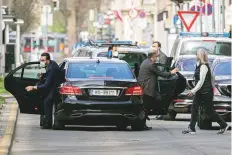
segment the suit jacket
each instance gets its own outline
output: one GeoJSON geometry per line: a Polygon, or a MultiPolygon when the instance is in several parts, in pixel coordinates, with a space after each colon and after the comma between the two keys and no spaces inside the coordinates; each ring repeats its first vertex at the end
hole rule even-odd
{"type": "Polygon", "coordinates": [[[59,67],[55,61],[51,60],[48,66],[47,65],[47,70],[45,74],[44,73],[45,82],[42,84],[40,84],[36,87],[39,89],[43,89],[51,91],[54,90],[55,92],[55,87],[56,89],[59,85],[61,80],[61,72],[59,67]]]}
{"type": "MultiPolygon", "coordinates": [[[[159,54],[160,54],[156,62],[154,63],[156,63],[165,64],[163,65],[167,64],[168,60],[168,57],[160,50],[159,49],[159,54]]],[[[162,67],[157,67],[162,71],[164,71],[164,68],[162,67]]]]}
{"type": "Polygon", "coordinates": [[[171,73],[169,72],[164,72],[160,71],[156,64],[152,62],[149,58],[148,58],[144,60],[141,65],[140,68],[138,79],[139,84],[140,84],[144,91],[144,94],[152,97],[156,98],[157,90],[157,80],[158,76],[165,77],[167,77],[171,75],[171,73]]]}

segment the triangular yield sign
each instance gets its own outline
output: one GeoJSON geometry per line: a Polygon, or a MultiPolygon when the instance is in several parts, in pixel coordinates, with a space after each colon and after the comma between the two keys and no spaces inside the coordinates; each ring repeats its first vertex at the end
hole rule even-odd
{"type": "Polygon", "coordinates": [[[199,12],[195,11],[178,11],[178,15],[183,23],[188,32],[189,32],[192,26],[196,20],[199,15],[199,12]],[[189,17],[193,18],[192,19],[188,21],[189,20],[185,18],[187,17],[185,16],[189,17]],[[187,23],[188,22],[188,25],[187,23]]]}

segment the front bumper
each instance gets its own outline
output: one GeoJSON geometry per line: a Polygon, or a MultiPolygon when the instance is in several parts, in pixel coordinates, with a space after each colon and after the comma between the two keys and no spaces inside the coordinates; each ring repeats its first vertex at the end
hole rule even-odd
{"type": "MultiPolygon", "coordinates": [[[[216,111],[217,112],[224,118],[231,117],[231,98],[224,96],[214,96],[213,101],[214,107],[216,111]]],[[[178,102],[174,102],[173,106],[173,110],[177,113],[191,113],[191,109],[193,102],[193,100],[189,99],[185,99],[181,98],[176,100],[178,102]]]]}

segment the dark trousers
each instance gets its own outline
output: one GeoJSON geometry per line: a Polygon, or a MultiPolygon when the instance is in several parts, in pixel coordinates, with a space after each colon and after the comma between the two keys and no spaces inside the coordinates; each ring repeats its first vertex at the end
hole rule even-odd
{"type": "Polygon", "coordinates": [[[216,121],[220,126],[221,128],[225,128],[227,125],[227,124],[220,116],[215,110],[213,104],[213,92],[209,92],[204,94],[196,93],[196,95],[194,97],[193,102],[191,115],[190,128],[194,129],[197,121],[197,119],[199,106],[200,104],[204,104],[205,108],[206,114],[211,117],[211,119],[216,121]]]}
{"type": "Polygon", "coordinates": [[[44,101],[44,105],[45,121],[45,125],[52,126],[52,125],[53,119],[52,121],[53,116],[52,118],[53,112],[53,105],[55,97],[55,93],[52,89],[45,98],[44,101]]]}
{"type": "Polygon", "coordinates": [[[143,98],[143,103],[144,107],[146,110],[147,111],[151,110],[152,109],[156,109],[157,111],[157,112],[161,110],[162,108],[162,104],[160,102],[162,101],[155,99],[157,98],[155,98],[151,96],[145,95],[144,93],[143,98]]]}
{"type": "Polygon", "coordinates": [[[146,112],[152,109],[152,105],[151,102],[152,104],[155,100],[156,99],[152,97],[144,94],[143,97],[143,105],[146,111],[146,112]]]}

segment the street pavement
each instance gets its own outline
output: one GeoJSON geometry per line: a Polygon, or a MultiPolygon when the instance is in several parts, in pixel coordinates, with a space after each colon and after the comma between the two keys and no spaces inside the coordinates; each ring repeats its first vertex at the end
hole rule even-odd
{"type": "MultiPolygon", "coordinates": [[[[34,115],[20,114],[18,119],[15,138],[13,144],[11,155],[78,155],[145,155],[222,155],[231,155],[231,131],[226,132],[224,135],[217,135],[217,130],[197,130],[197,135],[184,135],[180,132],[187,127],[189,119],[189,115],[180,115],[178,121],[172,121],[152,120],[148,122],[148,125],[153,127],[153,129],[148,131],[131,131],[129,127],[127,131],[117,131],[115,127],[80,127],[76,126],[68,127],[64,130],[60,131],[48,130],[43,130],[39,128],[39,116],[34,115]]],[[[218,129],[217,124],[215,124],[217,129],[218,129]]]]}

